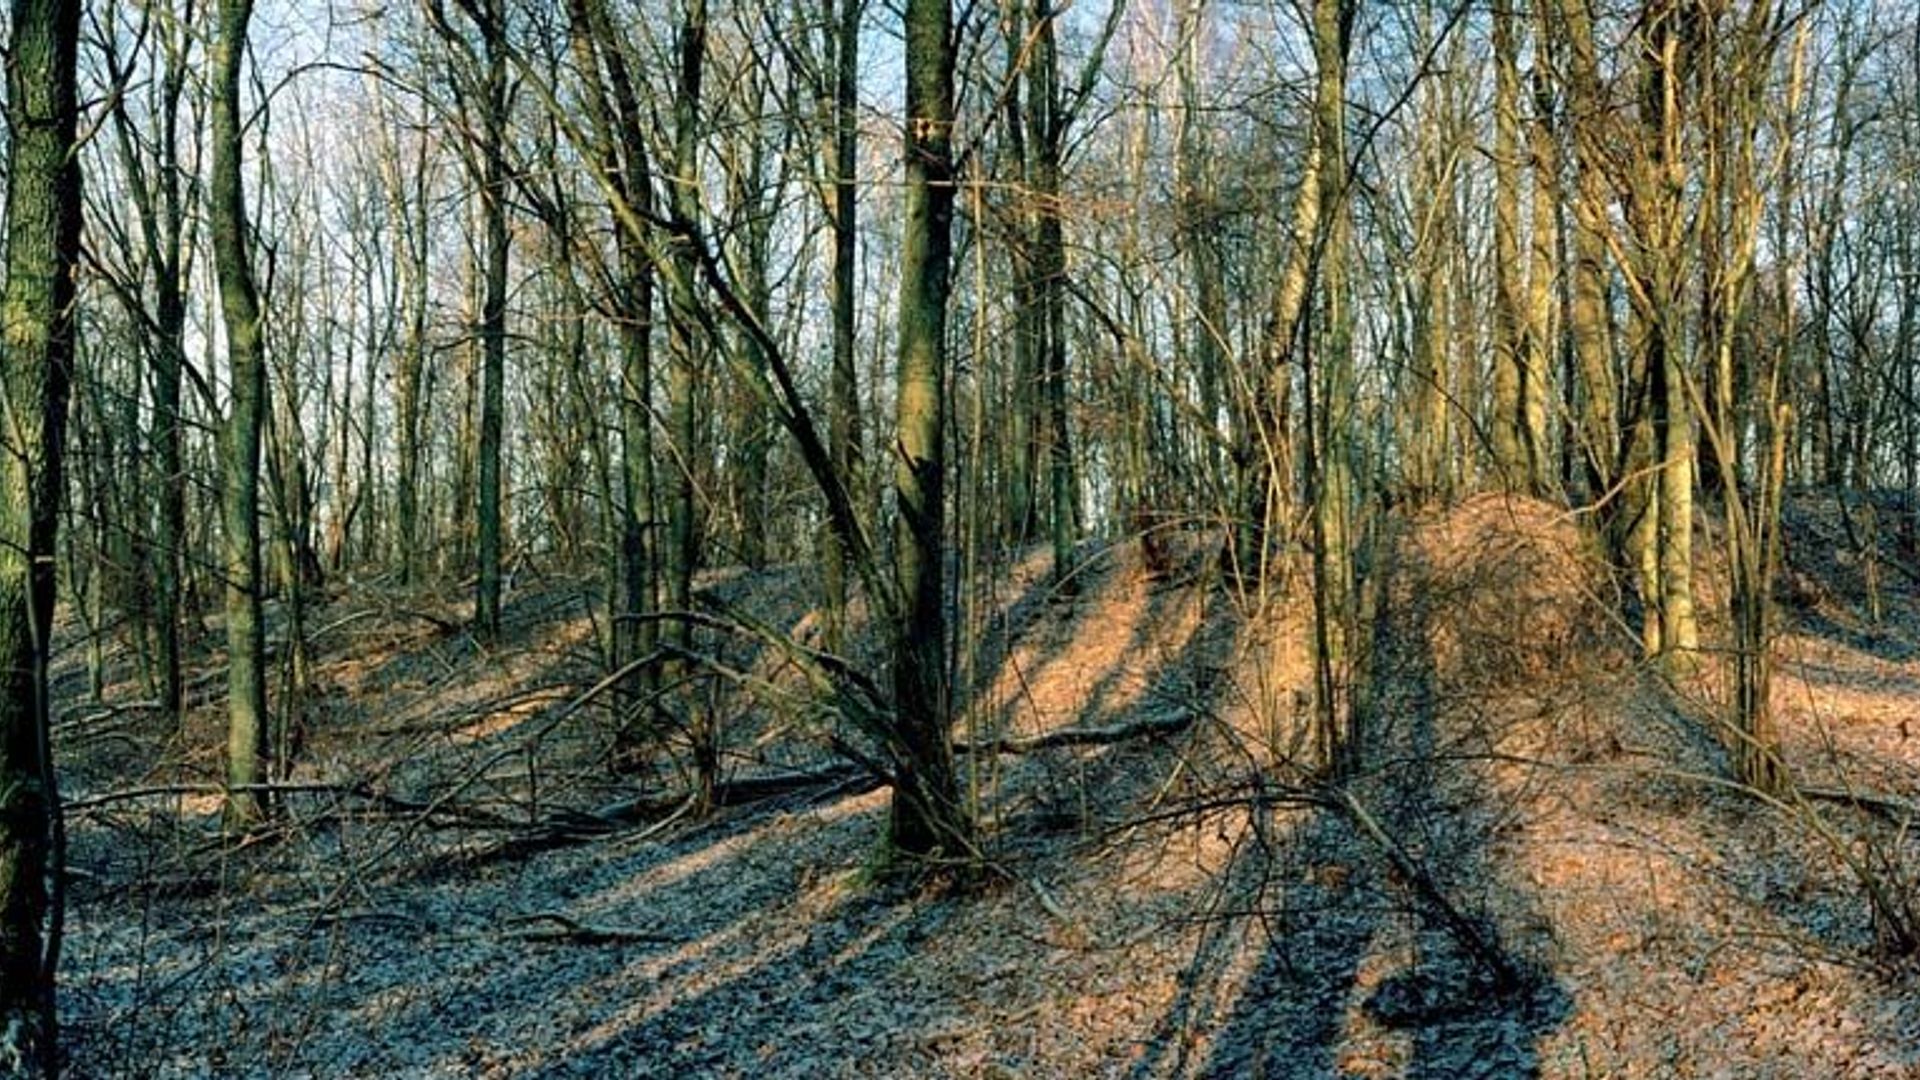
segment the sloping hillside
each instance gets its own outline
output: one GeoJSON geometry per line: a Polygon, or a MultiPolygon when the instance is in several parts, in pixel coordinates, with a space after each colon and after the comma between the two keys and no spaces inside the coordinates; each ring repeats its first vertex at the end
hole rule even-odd
{"type": "MultiPolygon", "coordinates": [[[[1675,687],[1640,663],[1603,570],[1566,514],[1543,504],[1486,498],[1391,526],[1377,550],[1364,702],[1369,767],[1339,800],[1285,766],[1308,702],[1302,600],[1283,596],[1259,611],[1219,579],[1199,546],[1167,582],[1144,573],[1131,546],[1094,559],[1071,606],[1045,595],[1042,559],[1013,567],[962,612],[973,654],[961,731],[992,866],[978,888],[906,893],[871,873],[886,795],[833,764],[828,721],[782,695],[798,685],[779,657],[741,641],[708,643],[745,681],[695,683],[681,703],[721,717],[737,787],[735,803],[697,820],[679,803],[671,753],[650,775],[611,773],[587,581],[524,580],[511,596],[507,642],[484,651],[456,628],[461,612],[434,596],[351,589],[311,619],[318,656],[303,755],[277,832],[237,847],[219,842],[212,789],[220,707],[207,694],[185,733],[163,731],[139,709],[73,707],[62,729],[75,873],[63,977],[71,1067],[78,1076],[1566,1076],[1910,1076],[1920,1072],[1920,995],[1906,975],[1873,967],[1875,928],[1848,861],[1885,853],[1889,877],[1920,867],[1911,840],[1880,813],[1823,803],[1818,824],[1728,788],[1712,725],[1709,676],[1675,687]],[[1033,737],[1067,728],[1130,736],[1038,749],[1033,737]]],[[[1843,567],[1805,559],[1793,572],[1823,590],[1782,637],[1779,700],[1795,765],[1829,789],[1857,781],[1896,801],[1920,798],[1920,746],[1904,733],[1920,706],[1920,619],[1904,580],[1885,581],[1881,623],[1840,632],[1854,595],[1843,567]]],[[[806,623],[808,575],[791,570],[709,578],[714,595],[776,626],[806,623]]]]}

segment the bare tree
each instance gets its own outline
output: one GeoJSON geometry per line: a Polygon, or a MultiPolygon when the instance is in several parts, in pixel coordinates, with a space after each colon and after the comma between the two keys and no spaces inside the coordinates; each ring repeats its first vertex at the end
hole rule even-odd
{"type": "Polygon", "coordinates": [[[269,755],[260,512],[262,438],[268,404],[261,307],[253,270],[250,223],[242,177],[242,133],[245,121],[241,110],[240,81],[253,7],[251,0],[221,0],[209,53],[215,77],[210,118],[213,157],[209,193],[215,259],[230,371],[231,399],[222,442],[222,487],[228,652],[228,725],[227,768],[229,821],[242,827],[258,819],[266,807],[260,789],[269,755]]]}

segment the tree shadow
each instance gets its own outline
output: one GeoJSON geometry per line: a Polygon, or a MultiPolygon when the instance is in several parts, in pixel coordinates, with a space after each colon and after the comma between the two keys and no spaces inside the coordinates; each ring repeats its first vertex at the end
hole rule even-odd
{"type": "Polygon", "coordinates": [[[1370,766],[1346,788],[1372,815],[1415,872],[1428,876],[1441,901],[1415,887],[1399,861],[1357,832],[1353,813],[1335,807],[1303,813],[1254,808],[1265,819],[1249,832],[1263,842],[1245,845],[1237,882],[1222,885],[1244,896],[1247,931],[1265,944],[1251,971],[1238,975],[1220,962],[1234,933],[1229,919],[1217,924],[1212,957],[1203,952],[1186,975],[1181,999],[1163,1026],[1163,1047],[1135,1073],[1291,1077],[1343,1076],[1357,1068],[1395,1064],[1409,1077],[1536,1076],[1540,1070],[1537,1046],[1568,1014],[1568,995],[1538,961],[1537,922],[1520,891],[1499,881],[1489,849],[1500,812],[1468,770],[1450,764],[1485,734],[1451,730],[1439,707],[1431,614],[1417,589],[1398,588],[1396,557],[1390,555],[1372,584],[1380,598],[1374,624],[1365,757],[1370,766]],[[1175,1033],[1199,1024],[1213,1027],[1202,1061],[1193,1062],[1175,1033]],[[1211,1002],[1204,984],[1238,981],[1211,1002]],[[1476,941],[1469,942],[1452,916],[1472,927],[1476,941]],[[1519,976],[1506,986],[1500,963],[1519,976]]]}

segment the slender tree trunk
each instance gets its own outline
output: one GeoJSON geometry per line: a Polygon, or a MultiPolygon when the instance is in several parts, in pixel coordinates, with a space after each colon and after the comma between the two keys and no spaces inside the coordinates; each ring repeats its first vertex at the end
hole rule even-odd
{"type": "Polygon", "coordinates": [[[1492,14],[1495,64],[1495,125],[1494,160],[1495,188],[1493,257],[1495,285],[1491,443],[1498,482],[1508,490],[1532,493],[1538,489],[1538,464],[1527,407],[1531,347],[1528,298],[1525,293],[1519,235],[1521,217],[1518,49],[1512,7],[1496,3],[1492,14]]]}
{"type": "Polygon", "coordinates": [[[1006,542],[1015,549],[1023,548],[1037,536],[1040,511],[1037,489],[1043,442],[1041,415],[1042,362],[1045,351],[1045,320],[1035,251],[1038,213],[1036,172],[1026,100],[1017,88],[1032,81],[1029,53],[1029,5],[1023,0],[1003,0],[1002,19],[1006,50],[1005,77],[1011,92],[1005,95],[1004,155],[1015,199],[1010,214],[1013,224],[1007,255],[1011,262],[1013,302],[1012,374],[1007,389],[1008,436],[1005,441],[1004,523],[1006,542]]]}
{"type": "MultiPolygon", "coordinates": [[[[1415,365],[1411,434],[1410,484],[1416,503],[1449,497],[1447,456],[1452,419],[1451,292],[1450,256],[1459,236],[1455,186],[1460,150],[1451,88],[1436,80],[1427,93],[1428,119],[1418,127],[1418,171],[1413,194],[1416,233],[1413,254],[1419,282],[1414,304],[1413,360],[1415,365]]],[[[1431,38],[1431,10],[1426,11],[1423,40],[1431,38]]]]}
{"type": "Polygon", "coordinates": [[[395,374],[397,448],[395,529],[402,586],[414,584],[423,568],[420,555],[424,534],[420,517],[419,493],[422,470],[422,436],[423,384],[427,367],[429,215],[427,141],[419,140],[410,172],[403,176],[398,162],[392,162],[387,182],[389,206],[405,244],[406,260],[399,269],[405,279],[406,341],[398,355],[395,374]]]}
{"type": "Polygon", "coordinates": [[[1188,0],[1181,5],[1177,37],[1181,46],[1175,69],[1180,91],[1180,120],[1175,151],[1176,185],[1181,202],[1180,221],[1183,247],[1194,283],[1196,316],[1190,345],[1200,402],[1202,434],[1200,452],[1203,492],[1215,496],[1223,490],[1220,447],[1216,429],[1222,405],[1221,386],[1229,329],[1217,186],[1211,174],[1213,163],[1207,124],[1201,114],[1200,63],[1203,45],[1202,20],[1206,0],[1188,0]]]}
{"type": "Polygon", "coordinates": [[[1548,422],[1551,380],[1556,350],[1555,304],[1560,230],[1558,166],[1559,156],[1554,134],[1553,97],[1541,57],[1545,41],[1536,41],[1532,80],[1534,113],[1527,128],[1527,147],[1531,158],[1532,190],[1529,262],[1527,285],[1527,346],[1521,371],[1521,419],[1524,440],[1528,448],[1529,483],[1536,494],[1545,494],[1555,471],[1548,422]]]}
{"type": "Polygon", "coordinates": [[[1315,195],[1324,232],[1319,238],[1319,287],[1325,332],[1317,350],[1308,350],[1308,487],[1313,509],[1314,557],[1315,742],[1320,766],[1329,776],[1344,777],[1356,767],[1361,749],[1351,697],[1351,639],[1356,606],[1351,508],[1355,492],[1349,441],[1356,398],[1346,260],[1351,225],[1346,188],[1345,96],[1347,53],[1356,0],[1314,0],[1312,23],[1316,78],[1314,137],[1321,162],[1315,195]]]}
{"type": "MultiPolygon", "coordinates": [[[[621,498],[617,509],[618,527],[613,668],[620,671],[651,655],[657,647],[659,622],[647,617],[658,610],[658,565],[655,540],[656,483],[652,423],[654,267],[640,230],[654,212],[653,178],[641,123],[643,116],[623,51],[605,46],[613,37],[600,0],[570,0],[571,46],[587,87],[583,100],[598,143],[597,164],[619,204],[610,207],[618,270],[615,299],[620,357],[621,498]],[[623,219],[623,210],[634,211],[634,221],[623,219]]],[[[651,734],[641,717],[655,699],[657,669],[650,666],[623,681],[615,733],[614,762],[618,768],[639,764],[651,734]]]]}
{"type": "MultiPolygon", "coordinates": [[[[829,299],[832,315],[832,347],[828,415],[829,452],[835,469],[859,506],[865,486],[856,356],[856,273],[858,257],[856,173],[858,145],[859,26],[864,0],[833,0],[837,5],[837,27],[832,33],[833,81],[830,206],[832,253],[829,299]]],[[[848,554],[830,523],[825,526],[822,547],[826,614],[825,645],[829,652],[842,652],[847,644],[848,554]]]]}
{"type": "Polygon", "coordinates": [[[488,0],[487,17],[480,21],[487,67],[482,123],[484,171],[481,191],[485,236],[485,289],[480,330],[483,352],[481,377],[476,519],[478,568],[474,628],[483,641],[496,639],[500,635],[503,573],[503,444],[508,266],[506,123],[507,119],[507,49],[501,0],[488,0]]]}
{"type": "MultiPolygon", "coordinates": [[[[1345,164],[1332,160],[1319,114],[1320,79],[1329,77],[1317,68],[1315,121],[1302,162],[1293,211],[1288,251],[1265,327],[1260,368],[1254,381],[1253,400],[1235,452],[1242,486],[1234,547],[1240,572],[1258,578],[1267,567],[1270,526],[1286,517],[1286,506],[1292,495],[1290,410],[1291,363],[1305,364],[1309,324],[1309,298],[1322,245],[1327,171],[1345,164]]],[[[1320,20],[1318,5],[1326,0],[1315,0],[1314,17],[1316,28],[1320,20]]]]}
{"type": "MultiPolygon", "coordinates": [[[[150,137],[136,131],[126,102],[122,98],[111,113],[116,150],[126,174],[154,292],[149,434],[156,476],[155,534],[147,548],[153,578],[151,594],[158,651],[159,695],[164,710],[179,723],[182,719],[182,655],[186,478],[182,453],[181,401],[187,315],[183,275],[186,252],[185,218],[178,153],[180,108],[189,66],[189,36],[181,32],[176,13],[157,20],[153,31],[162,65],[152,103],[154,128],[150,137]],[[151,161],[142,151],[142,146],[152,146],[151,161]]],[[[116,56],[108,54],[109,75],[117,81],[126,78],[116,56]]]]}
{"type": "Polygon", "coordinates": [[[1075,591],[1071,575],[1076,537],[1077,497],[1069,429],[1065,311],[1066,267],[1062,196],[1065,120],[1059,77],[1053,0],[1031,0],[1032,41],[1027,84],[1034,231],[1031,251],[1044,421],[1053,586],[1057,595],[1075,591]]]}
{"type": "MultiPolygon", "coordinates": [[[[782,148],[757,133],[744,150],[745,161],[734,160],[728,168],[730,212],[737,223],[730,245],[742,300],[755,321],[766,327],[772,321],[774,292],[770,269],[773,256],[774,194],[783,184],[769,173],[770,162],[780,160],[782,148]]],[[[726,477],[740,563],[753,570],[765,566],[768,536],[765,495],[772,426],[749,381],[737,379],[727,381],[728,467],[726,477]]],[[[766,361],[758,338],[743,327],[736,329],[731,347],[739,351],[748,370],[765,370],[766,361]]],[[[764,108],[763,100],[749,103],[749,108],[764,108]]]]}
{"type": "Polygon", "coordinates": [[[1650,40],[1644,119],[1654,151],[1648,187],[1651,264],[1648,278],[1654,299],[1648,357],[1653,425],[1658,454],[1659,560],[1662,652],[1683,659],[1697,647],[1698,631],[1693,602],[1692,567],[1695,450],[1688,384],[1690,378],[1679,323],[1683,302],[1684,259],[1680,198],[1687,181],[1682,100],[1685,59],[1679,10],[1672,0],[1652,0],[1644,22],[1650,40]]]}
{"type": "Polygon", "coordinates": [[[252,0],[220,0],[217,33],[210,47],[215,83],[211,113],[213,164],[209,188],[215,261],[228,348],[232,400],[223,439],[223,505],[228,675],[227,815],[231,824],[244,827],[261,817],[267,803],[255,787],[265,780],[265,764],[269,760],[260,524],[260,471],[267,391],[260,304],[251,261],[249,220],[242,182],[242,118],[239,86],[252,7],[252,0]]]}
{"type": "Polygon", "coordinates": [[[67,400],[74,353],[74,271],[80,252],[80,183],[75,144],[77,108],[75,62],[81,4],[74,0],[13,0],[6,65],[7,168],[5,278],[0,363],[9,422],[0,431],[0,661],[8,675],[0,697],[0,1073],[23,1078],[52,1078],[58,1070],[55,986],[62,907],[63,857],[58,793],[50,742],[47,663],[56,584],[54,570],[67,400]]]}
{"type": "Polygon", "coordinates": [[[1582,459],[1590,497],[1602,500],[1597,518],[1602,536],[1616,563],[1627,562],[1627,525],[1631,520],[1614,488],[1626,462],[1618,412],[1619,385],[1612,356],[1612,324],[1606,296],[1608,270],[1607,233],[1612,227],[1608,216],[1606,168],[1610,139],[1589,13],[1585,0],[1562,0],[1554,10],[1557,39],[1543,28],[1542,39],[1563,46],[1569,91],[1566,113],[1574,166],[1572,261],[1569,267],[1568,329],[1580,386],[1579,427],[1582,459]]]}
{"type": "MultiPolygon", "coordinates": [[[[699,408],[701,354],[706,346],[698,320],[695,282],[699,275],[694,235],[699,218],[701,95],[706,58],[707,0],[687,0],[677,42],[678,81],[674,102],[674,173],[668,180],[670,210],[676,229],[684,233],[675,238],[668,396],[669,420],[673,457],[664,560],[665,605],[669,611],[688,611],[692,603],[692,583],[699,566],[698,510],[699,408]]],[[[708,714],[689,718],[697,804],[709,806],[718,771],[717,733],[708,714]]],[[[666,630],[671,642],[685,651],[692,648],[692,625],[685,620],[674,620],[666,630]]]]}

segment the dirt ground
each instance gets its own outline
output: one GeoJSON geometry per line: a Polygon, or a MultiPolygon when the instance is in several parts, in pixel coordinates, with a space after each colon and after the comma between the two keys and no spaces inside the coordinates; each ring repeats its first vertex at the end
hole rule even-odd
{"type": "MultiPolygon", "coordinates": [[[[1568,516],[1542,504],[1483,498],[1387,528],[1371,551],[1369,620],[1355,631],[1364,771],[1336,800],[1286,763],[1305,751],[1311,701],[1303,582],[1261,604],[1221,580],[1201,541],[1171,578],[1150,578],[1132,544],[1096,555],[1071,603],[1047,594],[1044,555],[983,575],[955,619],[974,659],[955,673],[966,704],[957,733],[989,865],[966,889],[890,885],[877,860],[887,795],[832,765],[832,719],[807,706],[790,663],[746,641],[707,641],[738,678],[692,681],[674,705],[721,719],[732,778],[814,777],[694,818],[670,753],[647,774],[611,772],[593,583],[556,575],[516,581],[505,641],[484,649],[460,631],[457,598],[346,585],[308,620],[315,653],[298,761],[275,828],[238,845],[218,833],[219,667],[208,657],[184,732],[159,723],[115,653],[102,703],[88,703],[84,648],[67,647],[57,673],[73,878],[62,973],[64,1038],[74,1077],[1089,1077],[1920,1077],[1920,998],[1912,964],[1888,958],[1865,882],[1915,910],[1920,851],[1907,821],[1920,798],[1920,594],[1904,570],[1850,554],[1832,505],[1796,507],[1774,692],[1787,759],[1815,801],[1770,804],[1727,784],[1713,666],[1676,683],[1640,661],[1612,585],[1568,516]],[[1152,735],[1020,753],[984,753],[995,738],[1135,726],[1152,735]]],[[[810,575],[790,569],[709,575],[706,592],[766,624],[808,632],[810,575]]]]}

